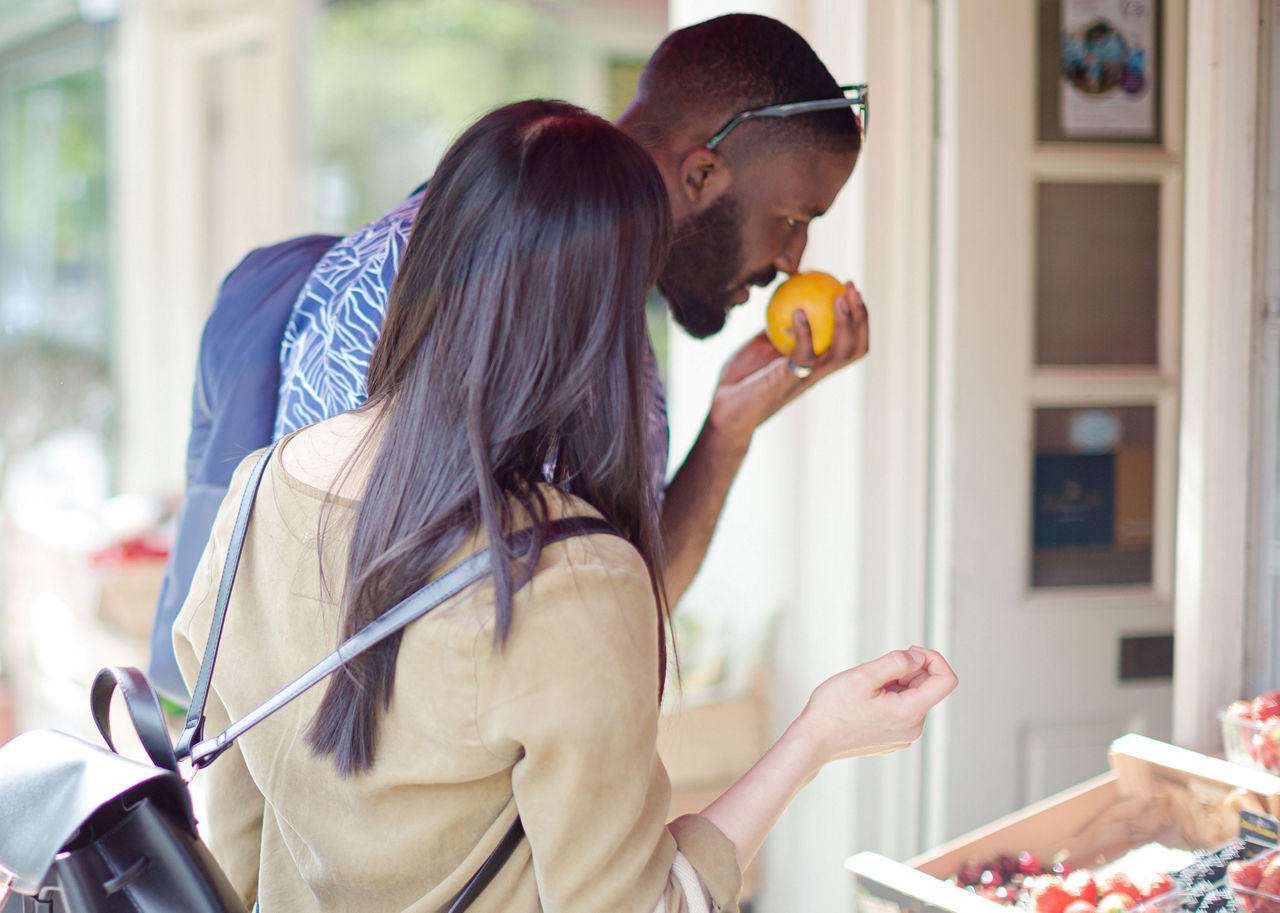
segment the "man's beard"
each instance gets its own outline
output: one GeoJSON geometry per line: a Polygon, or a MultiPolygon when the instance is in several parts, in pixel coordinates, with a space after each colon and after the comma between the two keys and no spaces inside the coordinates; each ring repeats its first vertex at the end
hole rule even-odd
{"type": "MultiPolygon", "coordinates": [[[[676,229],[666,266],[658,282],[659,289],[665,298],[676,321],[694,338],[706,338],[723,330],[736,288],[733,284],[742,270],[741,228],[743,220],[741,203],[735,195],[724,193],[702,212],[685,219],[676,229]]],[[[748,279],[752,284],[767,285],[777,272],[770,268],[748,279]]]]}

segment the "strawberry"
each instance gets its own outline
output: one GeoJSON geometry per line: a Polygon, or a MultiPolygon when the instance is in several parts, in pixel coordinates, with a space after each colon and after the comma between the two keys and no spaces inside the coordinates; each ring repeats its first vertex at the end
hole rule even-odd
{"type": "Polygon", "coordinates": [[[1261,877],[1257,885],[1257,890],[1261,892],[1280,896],[1280,872],[1274,871],[1269,865],[1263,872],[1261,877]]]}
{"type": "Polygon", "coordinates": [[[1255,888],[1256,893],[1246,893],[1248,889],[1235,892],[1238,903],[1242,900],[1248,901],[1246,908],[1253,913],[1280,913],[1280,905],[1275,901],[1275,896],[1280,894],[1280,855],[1273,853],[1258,860],[1253,860],[1252,864],[1261,870],[1261,876],[1255,888]]]}
{"type": "Polygon", "coordinates": [[[1072,896],[1089,904],[1096,906],[1099,896],[1098,887],[1091,870],[1082,868],[1074,871],[1065,878],[1064,885],[1072,896]]]}
{"type": "Polygon", "coordinates": [[[1062,884],[1056,879],[1044,879],[1033,888],[1031,894],[1032,905],[1036,913],[1063,913],[1074,899],[1062,884]]]}
{"type": "Polygon", "coordinates": [[[1140,899],[1145,901],[1161,895],[1173,890],[1174,884],[1172,877],[1164,873],[1158,873],[1141,880],[1140,887],[1140,899]]]}
{"type": "Polygon", "coordinates": [[[1257,862],[1248,860],[1237,860],[1228,864],[1227,871],[1227,878],[1230,883],[1251,889],[1258,887],[1262,878],[1262,868],[1257,862]]]}
{"type": "Polygon", "coordinates": [[[1252,703],[1251,712],[1252,718],[1259,721],[1264,721],[1280,716],[1280,691],[1268,691],[1256,696],[1252,703]]]}
{"type": "Polygon", "coordinates": [[[1252,702],[1243,700],[1236,700],[1227,707],[1226,712],[1227,718],[1237,720],[1252,720],[1252,702]]]}
{"type": "Polygon", "coordinates": [[[1133,901],[1141,900],[1141,892],[1128,875],[1124,873],[1113,873],[1100,881],[1097,885],[1098,894],[1105,896],[1111,894],[1125,894],[1133,901]]]}
{"type": "Polygon", "coordinates": [[[1021,873],[1028,876],[1040,875],[1041,871],[1041,864],[1038,858],[1030,852],[1024,850],[1017,855],[1017,870],[1021,873]]]}
{"type": "Polygon", "coordinates": [[[1064,913],[1098,913],[1097,908],[1094,903],[1088,901],[1083,899],[1075,899],[1065,908],[1064,913]]]}

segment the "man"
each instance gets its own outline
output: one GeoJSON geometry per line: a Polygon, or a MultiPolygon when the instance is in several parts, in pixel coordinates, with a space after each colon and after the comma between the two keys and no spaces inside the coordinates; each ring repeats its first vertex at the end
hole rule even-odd
{"type": "MultiPolygon", "coordinates": [[[[706,338],[723,328],[729,309],[748,300],[749,289],[798,270],[810,222],[827,211],[852,172],[860,150],[862,126],[843,91],[805,41],[790,28],[768,17],[735,13],[669,34],[646,64],[634,100],[616,123],[651,154],[670,193],[675,232],[670,258],[658,284],[677,322],[695,337],[706,338]]],[[[302,285],[284,327],[273,438],[355,406],[363,400],[365,374],[392,281],[422,197],[422,189],[381,218],[335,243],[311,239],[309,276],[295,270],[272,282],[276,292],[263,332],[278,334],[279,298],[302,285]]],[[[853,285],[837,301],[833,343],[817,357],[802,313],[796,317],[797,347],[791,358],[780,357],[762,333],[733,354],[722,373],[707,419],[690,453],[665,490],[661,519],[667,555],[666,586],[674,605],[701,566],[727,494],[757,427],[812,384],[867,353],[868,315],[853,285]]],[[[214,484],[200,475],[200,504],[189,496],[159,606],[152,641],[152,678],[165,692],[182,695],[168,637],[217,507],[214,484]]],[[[198,383],[189,465],[208,465],[208,451],[218,450],[218,462],[207,475],[229,478],[235,462],[229,451],[249,452],[270,442],[238,435],[233,444],[217,447],[200,428],[219,414],[264,411],[244,395],[221,404],[200,395],[208,380],[198,383]]],[[[646,368],[653,394],[652,440],[665,476],[668,425],[656,363],[646,368]]],[[[240,266],[226,282],[209,323],[241,323],[218,312],[244,308],[227,291],[240,266]]],[[[221,343],[207,326],[201,352],[201,378],[209,351],[221,343]]],[[[266,251],[297,252],[288,241],[266,251]]]]}

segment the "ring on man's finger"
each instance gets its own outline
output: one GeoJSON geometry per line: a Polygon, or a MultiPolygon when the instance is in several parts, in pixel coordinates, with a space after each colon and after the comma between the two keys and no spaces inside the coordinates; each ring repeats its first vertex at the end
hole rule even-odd
{"type": "Polygon", "coordinates": [[[786,364],[791,373],[798,379],[803,380],[808,378],[812,372],[813,368],[809,366],[802,366],[795,363],[792,358],[787,357],[786,364]]]}

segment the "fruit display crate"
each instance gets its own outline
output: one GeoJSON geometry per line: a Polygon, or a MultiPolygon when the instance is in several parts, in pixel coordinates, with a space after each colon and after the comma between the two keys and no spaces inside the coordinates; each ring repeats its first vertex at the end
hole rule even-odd
{"type": "Polygon", "coordinates": [[[1276,817],[1280,811],[1280,777],[1131,733],[1111,743],[1108,772],[1005,817],[907,861],[898,862],[877,853],[861,852],[847,859],[846,867],[853,875],[860,913],[1010,913],[1011,909],[946,881],[971,861],[1027,851],[1044,859],[1063,858],[1075,867],[1099,867],[1151,842],[1182,850],[1220,847],[1237,836],[1242,809],[1276,817]]]}

